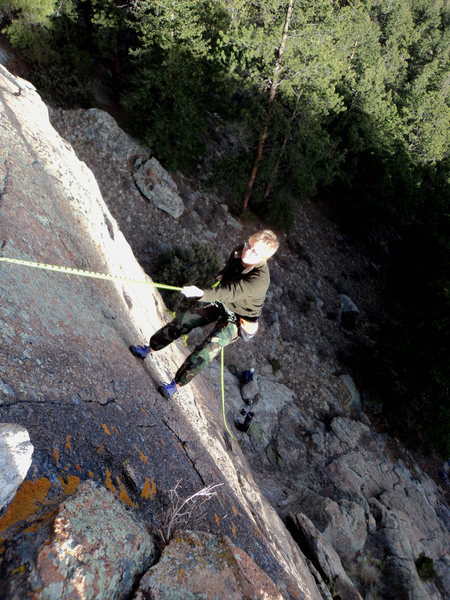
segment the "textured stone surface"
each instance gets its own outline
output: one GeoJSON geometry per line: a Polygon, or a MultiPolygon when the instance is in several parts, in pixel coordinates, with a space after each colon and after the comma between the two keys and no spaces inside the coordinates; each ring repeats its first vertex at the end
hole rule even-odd
{"type": "Polygon", "coordinates": [[[247,554],[237,547],[225,536],[220,537],[205,533],[187,532],[176,532],[175,536],[164,550],[159,562],[142,578],[134,600],[144,600],[148,598],[155,600],[193,600],[198,597],[207,600],[225,599],[230,600],[283,600],[282,596],[273,583],[257,566],[247,554]]]}
{"type": "MultiPolygon", "coordinates": [[[[373,433],[363,414],[353,410],[359,394],[342,373],[338,354],[352,339],[338,326],[342,292],[349,296],[359,309],[355,335],[364,334],[364,323],[377,312],[374,291],[378,284],[368,272],[366,259],[313,202],[296,208],[292,234],[282,237],[282,246],[271,262],[272,282],[257,338],[248,344],[234,344],[226,349],[225,361],[241,370],[252,367],[270,381],[255,409],[254,425],[246,437],[233,429],[233,419],[244,406],[236,377],[226,373],[227,421],[242,447],[261,489],[282,517],[304,511],[343,559],[355,551],[354,560],[374,558],[390,568],[381,572],[374,593],[390,595],[393,581],[398,581],[397,597],[410,593],[406,575],[415,568],[413,561],[421,551],[433,558],[439,581],[427,584],[423,598],[441,599],[448,588],[448,505],[442,492],[393,439],[373,433]],[[316,493],[327,510],[320,522],[304,503],[305,490],[316,493]],[[275,376],[267,358],[279,358],[282,370],[275,376]]],[[[29,296],[37,303],[41,294],[56,311],[70,297],[72,306],[58,324],[60,333],[71,322],[64,339],[45,346],[51,320],[46,317],[32,346],[27,344],[28,323],[19,313],[20,296],[14,291],[0,308],[11,312],[0,324],[5,345],[19,342],[28,355],[17,354],[13,362],[16,383],[25,371],[24,383],[35,405],[27,405],[8,373],[0,378],[10,393],[3,394],[6,410],[30,421],[30,431],[42,427],[42,438],[49,441],[31,470],[35,478],[19,493],[29,511],[32,489],[36,503],[50,483],[43,474],[52,474],[51,490],[71,487],[75,477],[86,478],[90,469],[103,481],[157,518],[161,494],[188,472],[183,467],[190,460],[199,474],[185,481],[187,492],[220,479],[223,473],[240,500],[219,510],[216,503],[208,515],[208,527],[215,528],[215,512],[220,519],[217,528],[246,549],[258,544],[247,537],[246,518],[272,539],[282,539],[277,518],[259,499],[245,460],[232,470],[227,456],[238,455],[237,445],[225,432],[221,416],[219,372],[213,365],[210,378],[201,376],[180,399],[177,411],[159,405],[148,372],[156,378],[172,374],[182,359],[183,347],[158,354],[156,361],[139,368],[123,355],[123,342],[146,341],[164,315],[152,313],[153,297],[128,287],[114,296],[103,283],[97,295],[97,286],[61,286],[58,303],[45,294],[49,278],[43,277],[29,296]],[[63,381],[63,396],[73,404],[53,405],[57,381],[63,381]],[[73,342],[74,331],[81,316],[90,323],[73,342]],[[137,328],[130,334],[128,317],[131,312],[137,328]],[[58,431],[62,409],[66,422],[65,431],[58,431]],[[42,374],[45,368],[54,369],[46,381],[42,374]],[[46,470],[38,471],[36,465],[46,460],[46,470]],[[50,423],[57,435],[44,434],[50,423]],[[232,506],[241,511],[237,521],[232,506]],[[212,472],[210,459],[218,466],[212,472]]],[[[79,158],[93,170],[103,197],[141,263],[148,268],[169,243],[187,247],[195,240],[212,242],[223,259],[234,245],[254,230],[255,223],[245,223],[241,234],[226,225],[226,213],[213,197],[192,190],[179,174],[173,176],[187,209],[178,220],[151,205],[138,190],[132,177],[135,157],[146,161],[151,152],[122,137],[118,155],[111,150],[119,130],[112,120],[84,111],[67,111],[51,110],[58,128],[75,148],[79,158]],[[99,129],[100,125],[111,130],[107,135],[99,129]]],[[[118,269],[127,250],[108,248],[107,259],[94,257],[56,202],[58,216],[46,209],[53,235],[39,232],[50,259],[60,251],[62,260],[80,265],[81,255],[88,267],[118,269]]],[[[34,224],[36,212],[42,220],[40,203],[48,195],[37,185],[43,170],[33,164],[34,184],[24,184],[14,206],[34,206],[33,190],[40,194],[36,209],[31,208],[29,222],[34,224]]],[[[100,229],[89,230],[93,240],[120,237],[114,220],[103,218],[101,213],[94,218],[100,229]]],[[[6,202],[13,192],[11,163],[0,159],[0,190],[6,202]]],[[[30,227],[25,219],[14,229],[15,213],[11,211],[8,223],[18,241],[30,227]]],[[[302,572],[288,543],[283,540],[289,573],[302,572]]],[[[89,202],[79,204],[78,227],[91,217],[93,191],[89,202]]],[[[70,202],[84,193],[67,177],[70,202]]],[[[35,156],[23,165],[17,148],[14,157],[21,173],[26,173],[35,156]]],[[[55,165],[64,173],[65,158],[58,158],[45,167],[52,173],[55,165]]],[[[36,132],[33,123],[23,128],[27,141],[36,132]]],[[[35,151],[47,137],[41,132],[41,139],[31,140],[35,151]]],[[[253,557],[269,571],[259,553],[253,557]]],[[[3,158],[8,142],[0,148],[3,158]]],[[[16,145],[21,136],[11,137],[16,145]]]]}
{"type": "Polygon", "coordinates": [[[59,506],[50,537],[39,549],[29,580],[36,598],[48,600],[103,599],[114,600],[128,597],[137,579],[154,561],[155,555],[153,539],[142,524],[137,522],[112,493],[104,488],[98,488],[91,481],[81,484],[76,494],[59,506]]]}
{"type": "MultiPolygon", "coordinates": [[[[448,589],[449,557],[446,548],[450,545],[448,509],[443,496],[434,482],[416,466],[409,468],[391,453],[389,436],[376,434],[366,422],[361,422],[347,416],[359,403],[359,393],[350,378],[340,378],[348,391],[348,402],[345,406],[330,398],[342,416],[333,417],[326,427],[299,407],[295,394],[273,377],[258,374],[260,400],[252,409],[255,414],[251,428],[242,443],[260,487],[283,517],[301,512],[309,518],[323,538],[338,554],[345,568],[358,570],[361,559],[389,565],[389,569],[379,569],[373,593],[388,597],[393,588],[397,595],[410,594],[412,598],[442,599],[442,590],[448,589]],[[418,578],[414,562],[422,551],[432,559],[439,578],[437,582],[425,585],[418,578]]],[[[228,372],[226,376],[227,417],[230,424],[244,406],[237,377],[228,372]]],[[[207,373],[211,387],[215,387],[218,395],[219,370],[212,364],[207,373]]]]}
{"type": "MultiPolygon", "coordinates": [[[[94,175],[49,123],[48,110],[32,87],[23,83],[25,91],[18,98],[10,81],[0,75],[0,243],[1,255],[117,275],[145,282],[140,284],[119,280],[108,282],[0,263],[0,379],[2,383],[0,418],[27,427],[35,449],[28,475],[0,520],[0,587],[9,598],[21,598],[27,572],[51,529],[51,513],[87,479],[103,484],[127,507],[136,510],[143,521],[159,526],[166,512],[168,493],[181,481],[180,492],[186,496],[212,483],[223,483],[222,492],[205,505],[197,527],[227,536],[244,549],[290,599],[318,599],[318,592],[301,553],[255,483],[238,445],[223,434],[219,401],[199,378],[169,403],[161,400],[156,388],[182,361],[187,349],[176,344],[143,363],[130,354],[128,344],[145,342],[168,318],[158,292],[153,289],[103,199],[94,175]]],[[[125,176],[132,178],[130,161],[136,148],[123,149],[121,158],[112,158],[117,138],[113,130],[97,146],[92,139],[85,142],[94,154],[102,152],[103,172],[118,186],[125,176]]],[[[85,119],[94,136],[103,136],[104,121],[89,113],[85,119]]],[[[174,221],[156,208],[158,224],[174,221]]],[[[155,214],[145,200],[146,218],[155,214]]]]}
{"type": "Polygon", "coordinates": [[[297,538],[305,551],[315,565],[319,572],[323,573],[327,583],[339,596],[343,600],[362,600],[361,596],[346,573],[343,567],[338,554],[333,548],[325,539],[310,520],[303,514],[299,513],[293,519],[294,526],[297,528],[297,538]]]}
{"type": "Polygon", "coordinates": [[[322,496],[305,487],[302,494],[299,493],[299,505],[304,513],[312,520],[319,531],[338,553],[348,566],[357,554],[362,551],[366,544],[368,535],[368,528],[365,510],[362,506],[350,500],[342,499],[337,502],[329,498],[322,496]]]}
{"type": "MultiPolygon", "coordinates": [[[[82,112],[85,123],[85,127],[82,136],[82,141],[91,144],[101,157],[124,161],[132,160],[137,156],[147,155],[149,151],[143,147],[121,129],[111,115],[104,111],[96,108],[92,108],[84,111],[73,111],[78,113],[82,112]]],[[[76,137],[76,130],[73,132],[76,137]]]]}
{"type": "Polygon", "coordinates": [[[155,157],[154,157],[143,163],[138,159],[135,169],[134,176],[137,185],[146,198],[147,198],[158,208],[166,212],[176,219],[182,215],[184,208],[183,202],[181,198],[178,194],[177,186],[170,175],[161,165],[155,157]]]}
{"type": "Polygon", "coordinates": [[[25,428],[19,425],[11,423],[0,423],[0,515],[3,508],[9,504],[13,498],[18,488],[24,479],[31,464],[33,449],[28,432],[25,428]]]}

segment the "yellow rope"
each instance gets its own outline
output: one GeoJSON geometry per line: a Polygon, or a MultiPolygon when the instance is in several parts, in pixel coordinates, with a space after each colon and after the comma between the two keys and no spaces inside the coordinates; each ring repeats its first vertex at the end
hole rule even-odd
{"type": "Polygon", "coordinates": [[[183,288],[162,284],[156,283],[144,280],[131,279],[126,277],[99,273],[91,271],[82,270],[73,268],[54,265],[31,261],[4,257],[0,257],[0,261],[44,270],[98,279],[113,281],[119,281],[144,284],[150,285],[159,288],[176,291],[181,291],[183,288]]]}
{"type": "Polygon", "coordinates": [[[233,435],[229,429],[227,424],[225,412],[225,405],[224,382],[224,349],[222,346],[221,351],[221,377],[222,399],[222,405],[223,417],[225,428],[231,437],[237,442],[237,440],[233,435]]]}

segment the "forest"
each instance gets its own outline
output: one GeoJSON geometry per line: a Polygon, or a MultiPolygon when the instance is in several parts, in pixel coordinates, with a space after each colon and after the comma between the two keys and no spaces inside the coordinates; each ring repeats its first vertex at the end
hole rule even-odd
{"type": "Polygon", "coordinates": [[[361,384],[383,398],[385,415],[426,451],[437,451],[445,458],[450,457],[450,330],[449,47],[450,4],[448,0],[43,0],[0,0],[1,29],[22,59],[31,66],[32,81],[47,101],[67,108],[95,106],[94,81],[100,72],[107,79],[116,103],[123,111],[122,127],[148,145],[168,170],[179,170],[220,192],[237,215],[255,214],[284,231],[291,229],[294,203],[309,201],[324,203],[347,234],[371,247],[376,256],[376,239],[388,240],[376,262],[385,279],[381,294],[390,319],[378,324],[370,344],[357,347],[345,358],[361,384]]]}

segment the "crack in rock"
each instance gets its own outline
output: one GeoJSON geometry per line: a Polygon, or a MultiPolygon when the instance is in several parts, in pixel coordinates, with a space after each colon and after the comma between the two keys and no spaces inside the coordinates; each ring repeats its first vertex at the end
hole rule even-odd
{"type": "Polygon", "coordinates": [[[9,172],[7,160],[8,159],[4,158],[0,161],[0,204],[3,198],[7,191],[9,172]]]}
{"type": "Polygon", "coordinates": [[[180,437],[174,430],[171,426],[167,419],[162,419],[163,424],[167,427],[180,444],[186,456],[195,472],[197,473],[203,485],[206,486],[206,482],[201,474],[198,470],[194,461],[190,456],[186,447],[187,442],[180,437]]]}

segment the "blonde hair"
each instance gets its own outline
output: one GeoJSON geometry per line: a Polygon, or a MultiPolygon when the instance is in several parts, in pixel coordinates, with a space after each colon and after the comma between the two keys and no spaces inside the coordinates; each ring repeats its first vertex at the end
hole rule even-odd
{"type": "Polygon", "coordinates": [[[253,234],[249,238],[249,243],[254,244],[258,242],[262,242],[267,250],[266,251],[264,257],[267,261],[277,250],[279,246],[279,242],[276,235],[273,231],[265,229],[267,230],[261,230],[253,234]]]}

